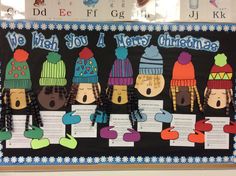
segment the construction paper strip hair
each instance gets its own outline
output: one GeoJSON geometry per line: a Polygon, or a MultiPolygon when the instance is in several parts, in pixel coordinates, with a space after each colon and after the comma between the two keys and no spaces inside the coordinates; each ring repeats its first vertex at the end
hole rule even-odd
{"type": "Polygon", "coordinates": [[[231,66],[227,63],[227,59],[226,55],[224,53],[220,54],[217,54],[214,59],[215,59],[215,62],[211,69],[208,80],[206,89],[205,90],[204,103],[203,107],[205,111],[208,105],[213,108],[215,109],[219,109],[226,108],[226,113],[228,116],[230,107],[230,103],[232,103],[235,111],[235,105],[233,97],[233,92],[232,88],[233,88],[232,78],[233,74],[233,70],[231,66]]]}
{"type": "MultiPolygon", "coordinates": [[[[75,69],[74,73],[73,82],[67,101],[67,105],[71,105],[75,104],[76,101],[82,104],[90,104],[94,102],[96,102],[97,108],[96,107],[96,112],[101,111],[104,111],[103,101],[103,97],[101,95],[101,89],[100,85],[98,81],[98,68],[96,60],[94,57],[94,53],[88,48],[86,47],[81,50],[81,51],[75,65],[75,69]]],[[[95,116],[93,120],[95,121],[96,119],[96,114],[95,112],[95,116]]]]}
{"type": "Polygon", "coordinates": [[[171,92],[171,96],[173,101],[173,105],[174,111],[177,111],[177,105],[180,106],[186,106],[190,105],[190,110],[192,113],[194,109],[194,105],[195,97],[197,98],[197,102],[199,107],[199,110],[202,111],[202,107],[201,103],[200,98],[196,84],[195,74],[195,70],[193,65],[191,61],[192,57],[189,53],[185,52],[181,52],[177,60],[174,65],[172,75],[172,79],[170,85],[171,92]]]}
{"type": "Polygon", "coordinates": [[[130,120],[133,128],[134,122],[138,119],[142,119],[142,116],[138,108],[138,99],[136,94],[135,91],[133,83],[133,73],[132,66],[128,58],[127,59],[128,54],[128,50],[126,48],[120,47],[115,50],[115,53],[117,58],[114,63],[111,70],[108,82],[108,86],[107,93],[109,112],[106,113],[109,115],[111,110],[111,105],[112,103],[120,105],[123,104],[127,104],[128,109],[130,116],[130,120]]]}
{"type": "Polygon", "coordinates": [[[38,99],[40,104],[45,108],[49,110],[57,110],[64,106],[67,98],[67,92],[66,87],[67,81],[65,77],[66,75],[66,67],[64,62],[61,58],[60,54],[54,52],[50,52],[47,56],[47,60],[43,63],[43,65],[41,73],[41,77],[39,81],[39,85],[43,87],[42,88],[38,95],[38,99]]]}
{"type": "Polygon", "coordinates": [[[13,57],[8,63],[6,67],[4,86],[2,96],[2,100],[1,123],[1,127],[5,126],[8,131],[13,131],[12,120],[12,109],[18,110],[26,108],[27,113],[26,117],[25,128],[26,132],[28,130],[29,126],[30,115],[32,115],[33,121],[37,127],[43,126],[36,97],[31,88],[32,85],[30,77],[30,72],[29,67],[26,61],[28,60],[29,53],[22,49],[17,49],[14,53],[13,57]]]}

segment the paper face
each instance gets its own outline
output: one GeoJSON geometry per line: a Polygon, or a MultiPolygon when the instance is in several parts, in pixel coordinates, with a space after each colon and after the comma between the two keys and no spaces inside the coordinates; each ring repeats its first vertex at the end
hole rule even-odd
{"type": "Polygon", "coordinates": [[[72,135],[73,137],[82,138],[96,138],[97,136],[97,126],[96,122],[93,127],[92,125],[92,121],[90,119],[90,115],[94,113],[96,108],[96,105],[72,105],[72,111],[77,111],[73,114],[75,115],[79,115],[81,119],[80,123],[73,125],[72,126],[72,135]]]}
{"type": "Polygon", "coordinates": [[[141,112],[144,113],[147,115],[147,121],[143,122],[138,122],[138,131],[141,132],[161,132],[162,130],[162,124],[161,122],[157,122],[154,117],[155,117],[156,113],[160,112],[160,108],[161,110],[163,107],[163,101],[161,100],[139,100],[139,108],[144,110],[141,112]]]}
{"type": "Polygon", "coordinates": [[[206,119],[209,119],[208,123],[212,124],[213,128],[210,132],[205,132],[205,149],[229,149],[229,134],[224,132],[223,129],[225,125],[229,125],[230,119],[229,117],[206,117],[206,119]]]}
{"type": "Polygon", "coordinates": [[[113,126],[115,127],[111,130],[115,130],[117,132],[118,136],[115,140],[111,139],[109,141],[109,146],[112,147],[134,147],[134,142],[127,142],[123,140],[123,138],[124,134],[128,132],[127,128],[132,128],[131,125],[128,114],[111,114],[109,126],[113,126]]]}
{"type": "Polygon", "coordinates": [[[171,140],[170,142],[170,146],[175,146],[190,147],[194,147],[195,144],[191,142],[188,141],[188,135],[193,132],[194,127],[195,125],[196,119],[196,115],[188,114],[173,114],[173,119],[171,123],[171,127],[175,127],[174,130],[179,132],[179,138],[176,140],[171,140]]]}

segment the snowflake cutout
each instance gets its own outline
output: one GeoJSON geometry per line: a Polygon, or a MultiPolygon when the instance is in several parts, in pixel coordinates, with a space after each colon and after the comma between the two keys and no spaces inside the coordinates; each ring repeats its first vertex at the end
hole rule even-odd
{"type": "Polygon", "coordinates": [[[54,163],[56,159],[54,158],[56,157],[50,157],[49,160],[50,163],[54,163]]]}
{"type": "Polygon", "coordinates": [[[216,158],[216,162],[221,163],[223,159],[221,159],[223,158],[219,156],[216,158]]]}
{"type": "Polygon", "coordinates": [[[236,149],[236,143],[232,146],[234,146],[234,149],[236,149]]]}
{"type": "Polygon", "coordinates": [[[87,157],[87,163],[91,164],[93,162],[93,158],[91,157],[87,157]]]}
{"type": "Polygon", "coordinates": [[[18,159],[19,164],[20,163],[24,163],[25,159],[23,156],[20,156],[18,159]]]}
{"type": "Polygon", "coordinates": [[[91,31],[95,28],[94,27],[93,24],[89,24],[87,27],[88,30],[91,31]]]}
{"type": "Polygon", "coordinates": [[[29,156],[27,158],[26,156],[26,161],[27,163],[31,163],[33,160],[33,158],[29,156]]]}
{"type": "Polygon", "coordinates": [[[172,158],[168,156],[167,158],[166,156],[166,161],[167,163],[171,163],[172,162],[172,158]]]}
{"type": "Polygon", "coordinates": [[[169,25],[163,25],[163,29],[164,31],[168,31],[169,29],[169,25]]]}
{"type": "Polygon", "coordinates": [[[161,31],[161,25],[156,25],[155,29],[157,30],[155,31],[161,31]]]}
{"type": "MultiPolygon", "coordinates": [[[[236,135],[234,138],[234,142],[236,142],[236,135]]],[[[1,146],[0,149],[1,151],[1,146]]]]}
{"type": "Polygon", "coordinates": [[[56,26],[57,30],[62,30],[63,28],[62,24],[57,24],[56,26]]]}
{"type": "Polygon", "coordinates": [[[202,27],[202,31],[207,31],[208,29],[207,25],[203,25],[202,27]]]}
{"type": "Polygon", "coordinates": [[[139,26],[137,25],[133,25],[133,29],[134,31],[138,31],[139,30],[139,26]]]}
{"type": "Polygon", "coordinates": [[[236,149],[233,153],[234,156],[236,156],[236,149]]]}
{"type": "Polygon", "coordinates": [[[6,29],[8,26],[6,22],[2,22],[1,24],[1,28],[4,29],[6,29]]]}
{"type": "Polygon", "coordinates": [[[146,163],[150,163],[151,160],[150,157],[146,156],[144,159],[145,164],[146,163]]]}
{"type": "Polygon", "coordinates": [[[41,160],[43,164],[44,163],[47,163],[48,159],[46,156],[43,156],[41,160]]]}
{"type": "Polygon", "coordinates": [[[55,25],[53,24],[49,24],[48,26],[49,30],[54,30],[55,29],[55,25]]]}
{"type": "Polygon", "coordinates": [[[195,157],[195,161],[196,163],[200,163],[201,159],[200,157],[195,157]]]}
{"type": "Polygon", "coordinates": [[[111,25],[110,28],[111,31],[116,31],[117,28],[116,25],[111,25]]]}
{"type": "Polygon", "coordinates": [[[179,27],[179,31],[184,31],[185,30],[185,26],[184,25],[180,25],[179,27]]]}
{"type": "Polygon", "coordinates": [[[95,27],[96,31],[101,31],[102,28],[101,25],[97,24],[95,27]]]}
{"type": "Polygon", "coordinates": [[[13,22],[12,21],[9,25],[10,30],[11,29],[15,29],[15,23],[13,22]]]}
{"type": "Polygon", "coordinates": [[[200,31],[200,29],[201,29],[199,25],[195,25],[194,28],[195,31],[200,31]]]}
{"type": "Polygon", "coordinates": [[[125,27],[126,31],[131,31],[132,30],[132,26],[130,25],[126,25],[125,27]]]}
{"type": "Polygon", "coordinates": [[[38,23],[34,23],[33,26],[34,31],[35,30],[39,29],[39,24],[38,23]]]}
{"type": "Polygon", "coordinates": [[[61,157],[57,157],[57,159],[56,159],[58,163],[62,163],[63,162],[63,158],[61,157]]]}
{"type": "Polygon", "coordinates": [[[69,24],[65,24],[64,27],[64,29],[68,31],[69,29],[70,31],[70,25],[69,24]]]}
{"type": "Polygon", "coordinates": [[[103,155],[100,159],[100,160],[102,163],[106,162],[106,157],[104,156],[103,155]]]}
{"type": "Polygon", "coordinates": [[[130,157],[130,162],[133,163],[136,161],[136,158],[133,156],[130,157]]]}
{"type": "Polygon", "coordinates": [[[115,159],[111,156],[108,157],[108,162],[113,162],[114,160],[115,159]]]}
{"type": "Polygon", "coordinates": [[[210,31],[214,31],[215,30],[215,26],[214,25],[210,25],[209,28],[210,31]]]}
{"type": "Polygon", "coordinates": [[[215,163],[215,158],[214,157],[210,157],[209,160],[209,162],[213,163],[214,161],[215,163]]]}
{"type": "Polygon", "coordinates": [[[19,23],[18,22],[17,27],[19,30],[23,29],[24,26],[23,23],[19,23]]]}
{"type": "Polygon", "coordinates": [[[220,32],[221,30],[222,32],[222,26],[221,25],[217,25],[216,30],[220,32]]]}
{"type": "Polygon", "coordinates": [[[203,163],[207,163],[208,162],[208,158],[207,157],[203,157],[202,160],[203,163]]]}
{"type": "Polygon", "coordinates": [[[99,157],[95,157],[94,159],[94,163],[96,163],[96,164],[100,162],[100,158],[99,157]]]}
{"type": "Polygon", "coordinates": [[[194,158],[193,157],[189,157],[188,160],[189,163],[193,163],[194,162],[194,158]]]}
{"type": "Polygon", "coordinates": [[[104,26],[103,24],[103,29],[104,31],[108,31],[109,30],[109,26],[105,24],[104,26]]]}
{"type": "Polygon", "coordinates": [[[0,158],[4,157],[3,156],[3,152],[0,151],[0,158]]]}
{"type": "Polygon", "coordinates": [[[70,157],[65,157],[64,160],[65,163],[70,163],[70,157]]]}
{"type": "Polygon", "coordinates": [[[11,156],[11,161],[12,163],[16,163],[17,161],[17,157],[13,156],[12,158],[11,156]]]}
{"type": "Polygon", "coordinates": [[[3,146],[0,142],[0,152],[3,148],[3,146]]]}
{"type": "Polygon", "coordinates": [[[174,163],[179,163],[179,158],[178,157],[174,157],[173,160],[174,163]]]}
{"type": "Polygon", "coordinates": [[[28,30],[31,29],[31,23],[30,22],[26,22],[25,24],[25,28],[28,30]]]}
{"type": "MultiPolygon", "coordinates": [[[[236,30],[236,25],[232,25],[234,26],[231,26],[231,31],[235,32],[236,30]]],[[[236,143],[236,140],[235,141],[236,143]]]]}
{"type": "Polygon", "coordinates": [[[115,162],[119,163],[120,161],[121,163],[121,157],[117,156],[116,158],[115,156],[115,162]]]}
{"type": "Polygon", "coordinates": [[[151,32],[154,30],[154,26],[152,25],[148,25],[148,31],[151,32]]]}
{"type": "Polygon", "coordinates": [[[223,159],[224,162],[229,162],[229,157],[228,156],[224,156],[223,159]]]}
{"type": "Polygon", "coordinates": [[[86,25],[85,24],[81,24],[80,26],[80,30],[84,31],[85,29],[86,31],[86,25]]]}
{"type": "Polygon", "coordinates": [[[180,160],[181,163],[186,163],[187,161],[186,157],[181,157],[180,160]]]}
{"type": "Polygon", "coordinates": [[[229,27],[228,25],[224,25],[223,30],[226,32],[228,32],[230,28],[229,27]]]}
{"type": "Polygon", "coordinates": [[[79,160],[80,163],[85,163],[86,159],[84,157],[80,157],[79,160]]]}
{"type": "Polygon", "coordinates": [[[3,160],[4,163],[9,163],[10,160],[9,157],[4,157],[3,160]]]}
{"type": "Polygon", "coordinates": [[[78,162],[78,158],[76,157],[72,157],[71,161],[73,162],[71,163],[75,163],[74,164],[78,162]]]}
{"type": "Polygon", "coordinates": [[[159,161],[160,163],[164,163],[165,162],[165,158],[161,156],[160,158],[159,156],[159,161]]]}
{"type": "Polygon", "coordinates": [[[33,159],[35,163],[36,163],[40,162],[40,158],[36,156],[37,157],[33,157],[35,158],[33,159]]]}
{"type": "Polygon", "coordinates": [[[188,25],[187,27],[187,31],[189,31],[189,32],[193,30],[193,26],[192,25],[188,25]]]}
{"type": "Polygon", "coordinates": [[[129,160],[127,156],[125,156],[122,158],[122,162],[127,163],[129,160]]]}
{"type": "Polygon", "coordinates": [[[118,31],[123,31],[125,29],[124,25],[119,25],[118,27],[118,31]]]}
{"type": "Polygon", "coordinates": [[[158,161],[158,158],[154,156],[154,157],[151,158],[151,160],[154,164],[155,163],[158,161]]]}
{"type": "Polygon", "coordinates": [[[176,31],[178,30],[178,26],[176,25],[172,25],[172,26],[171,30],[175,32],[176,31]]]}
{"type": "Polygon", "coordinates": [[[143,157],[139,156],[137,158],[137,162],[140,163],[143,161],[143,157]]]}
{"type": "Polygon", "coordinates": [[[79,26],[77,24],[73,24],[72,27],[73,30],[76,31],[78,30],[79,26]]]}
{"type": "Polygon", "coordinates": [[[47,28],[47,26],[44,22],[42,25],[41,23],[41,28],[42,30],[46,30],[47,28]]]}
{"type": "Polygon", "coordinates": [[[147,29],[146,25],[141,25],[140,28],[141,31],[143,32],[147,30],[147,29]]]}

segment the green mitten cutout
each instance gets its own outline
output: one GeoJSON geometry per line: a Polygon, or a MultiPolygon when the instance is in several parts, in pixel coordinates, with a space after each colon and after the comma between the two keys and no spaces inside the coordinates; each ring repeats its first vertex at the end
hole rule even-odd
{"type": "Polygon", "coordinates": [[[50,145],[50,143],[49,139],[45,138],[41,138],[43,139],[32,139],[31,144],[31,148],[35,150],[38,149],[44,148],[50,145]]]}
{"type": "Polygon", "coordinates": [[[4,128],[0,130],[0,141],[10,140],[12,138],[12,134],[11,131],[5,131],[6,128],[4,128]]]}
{"type": "Polygon", "coordinates": [[[68,138],[64,137],[60,138],[60,142],[59,140],[60,145],[64,146],[65,147],[71,149],[75,149],[77,145],[77,143],[76,139],[72,136],[68,134],[67,135],[68,138]]]}
{"type": "Polygon", "coordinates": [[[30,124],[30,127],[33,128],[26,131],[24,131],[24,135],[26,138],[35,139],[41,139],[42,138],[44,134],[42,129],[38,127],[34,126],[31,126],[30,124]]]}

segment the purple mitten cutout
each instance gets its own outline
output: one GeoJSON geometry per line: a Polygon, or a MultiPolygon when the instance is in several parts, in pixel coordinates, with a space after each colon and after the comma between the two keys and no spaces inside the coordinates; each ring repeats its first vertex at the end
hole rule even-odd
{"type": "Polygon", "coordinates": [[[140,133],[133,129],[126,129],[131,133],[125,133],[123,137],[123,140],[127,142],[136,142],[140,140],[141,138],[141,137],[140,133]]]}
{"type": "Polygon", "coordinates": [[[105,127],[100,130],[100,134],[101,138],[110,139],[116,139],[118,135],[116,131],[114,130],[110,130],[115,127],[113,126],[107,126],[109,127],[105,127]]]}

